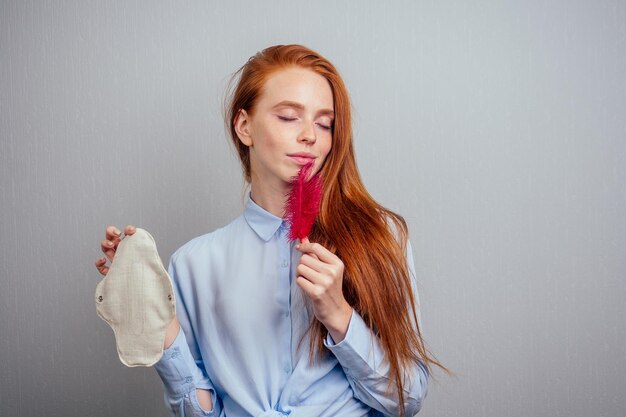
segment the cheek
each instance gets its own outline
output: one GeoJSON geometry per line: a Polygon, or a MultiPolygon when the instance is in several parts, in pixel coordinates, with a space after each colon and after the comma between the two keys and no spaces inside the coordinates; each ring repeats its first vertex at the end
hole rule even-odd
{"type": "Polygon", "coordinates": [[[292,122],[285,122],[281,121],[276,118],[267,124],[267,135],[273,137],[275,142],[284,142],[297,135],[299,130],[297,124],[292,122]]]}
{"type": "Polygon", "coordinates": [[[260,132],[260,140],[263,144],[263,148],[268,151],[273,151],[277,150],[281,148],[281,143],[285,142],[281,138],[285,135],[280,128],[280,126],[275,126],[271,125],[267,128],[260,132]]]}
{"type": "Polygon", "coordinates": [[[330,153],[331,145],[330,140],[324,147],[320,148],[320,152],[321,160],[320,160],[318,168],[316,172],[320,171],[323,164],[325,164],[329,154],[330,153]]]}
{"type": "Polygon", "coordinates": [[[322,155],[323,153],[324,157],[325,160],[328,155],[332,147],[332,136],[326,140],[322,149],[322,155]]]}

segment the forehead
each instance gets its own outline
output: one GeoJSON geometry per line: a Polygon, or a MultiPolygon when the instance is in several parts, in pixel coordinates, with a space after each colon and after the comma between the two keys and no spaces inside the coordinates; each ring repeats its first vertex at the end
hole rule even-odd
{"type": "Polygon", "coordinates": [[[269,108],[283,101],[291,101],[303,104],[307,108],[315,110],[323,108],[328,109],[333,109],[333,94],[329,83],[327,79],[311,70],[302,68],[293,67],[280,70],[270,75],[266,80],[261,93],[258,104],[263,107],[269,108]]]}

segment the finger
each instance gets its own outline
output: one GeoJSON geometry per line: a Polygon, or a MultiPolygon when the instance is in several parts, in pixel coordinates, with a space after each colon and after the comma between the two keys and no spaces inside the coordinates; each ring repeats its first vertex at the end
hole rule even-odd
{"type": "Polygon", "coordinates": [[[320,285],[325,287],[329,286],[331,282],[331,278],[327,277],[327,276],[316,271],[306,265],[301,264],[297,266],[296,272],[301,276],[302,276],[312,283],[316,285],[320,285]]]}
{"type": "Polygon", "coordinates": [[[309,297],[313,299],[317,299],[318,297],[318,291],[315,285],[305,278],[301,276],[297,276],[296,282],[300,287],[309,297]]]}
{"type": "Polygon", "coordinates": [[[101,242],[101,248],[102,252],[106,255],[109,260],[112,260],[116,250],[116,245],[112,242],[109,240],[104,240],[102,241],[101,242]]]}
{"type": "Polygon", "coordinates": [[[121,233],[119,229],[115,226],[109,226],[106,228],[106,232],[105,234],[106,240],[113,241],[114,237],[119,237],[121,233]]]}
{"type": "Polygon", "coordinates": [[[124,230],[125,235],[132,235],[136,232],[136,228],[132,225],[127,225],[124,230]]]}
{"type": "Polygon", "coordinates": [[[311,252],[306,252],[306,254],[303,250],[303,255],[307,255],[312,258],[317,260],[321,260],[320,259],[315,253],[311,252]]]}
{"type": "Polygon", "coordinates": [[[116,251],[118,246],[121,241],[123,237],[120,233],[120,236],[114,236],[110,241],[112,242],[113,246],[113,250],[116,251]]]}
{"type": "Polygon", "coordinates": [[[95,265],[98,270],[102,275],[106,276],[109,270],[109,268],[110,267],[106,266],[106,258],[101,258],[97,260],[96,259],[95,265]]]}
{"type": "Polygon", "coordinates": [[[309,254],[313,254],[317,255],[318,259],[323,262],[330,263],[335,263],[338,257],[320,244],[308,242],[308,239],[304,238],[301,242],[297,249],[301,251],[309,254]]]}
{"type": "Polygon", "coordinates": [[[116,252],[113,250],[108,250],[110,251],[105,252],[106,257],[109,261],[113,262],[114,257],[116,252]]]}
{"type": "Polygon", "coordinates": [[[300,264],[306,265],[316,271],[322,273],[327,270],[327,264],[323,263],[319,259],[315,254],[311,253],[304,253],[300,258],[300,264]]]}
{"type": "MultiPolygon", "coordinates": [[[[310,244],[308,237],[305,237],[305,238],[301,240],[301,244],[303,242],[307,244],[310,244]]],[[[308,253],[308,255],[309,255],[315,259],[319,260],[319,258],[316,254],[312,253],[308,253]]],[[[299,246],[298,249],[300,246],[299,244],[299,246]]]]}

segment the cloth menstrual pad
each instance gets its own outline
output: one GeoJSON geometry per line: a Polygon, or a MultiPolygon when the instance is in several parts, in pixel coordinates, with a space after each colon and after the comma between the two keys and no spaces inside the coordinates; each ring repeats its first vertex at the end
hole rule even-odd
{"type": "Polygon", "coordinates": [[[126,235],[119,244],[107,274],[96,287],[95,298],[97,314],[114,330],[119,358],[123,364],[130,367],[139,366],[153,366],[162,356],[166,329],[175,316],[175,298],[170,278],[159,257],[154,239],[146,230],[137,227],[134,235],[126,235]]]}

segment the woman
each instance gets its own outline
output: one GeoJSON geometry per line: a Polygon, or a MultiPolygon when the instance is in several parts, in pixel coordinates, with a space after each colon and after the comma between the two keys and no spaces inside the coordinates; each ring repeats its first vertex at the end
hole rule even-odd
{"type": "MultiPolygon", "coordinates": [[[[347,89],[334,66],[314,51],[299,45],[276,45],[259,52],[234,74],[241,74],[227,107],[226,124],[242,164],[244,178],[252,186],[244,213],[228,225],[190,240],[172,255],[168,270],[176,292],[177,314],[166,335],[164,355],[155,367],[164,383],[165,400],[173,415],[198,416],[316,416],[413,415],[418,412],[426,395],[432,364],[446,369],[428,354],[421,336],[415,273],[406,223],[402,217],[376,203],[367,192],[358,174],[352,143],[350,104],[347,89]],[[307,162],[324,178],[320,211],[308,239],[293,245],[285,238],[290,225],[282,218],[291,180],[307,162]]],[[[101,248],[111,261],[119,242],[119,229],[109,226],[101,248]]],[[[95,262],[100,273],[107,275],[106,257],[95,262]]],[[[135,233],[133,226],[127,226],[125,234],[135,233]]]]}

